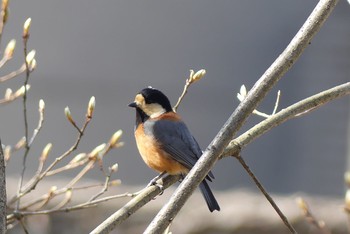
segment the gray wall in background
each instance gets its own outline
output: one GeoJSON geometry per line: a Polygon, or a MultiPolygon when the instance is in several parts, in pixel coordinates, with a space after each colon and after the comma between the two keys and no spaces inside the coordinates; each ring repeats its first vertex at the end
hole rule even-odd
{"type": "MultiPolygon", "coordinates": [[[[127,107],[139,90],[149,85],[165,91],[174,104],[180,94],[189,70],[205,68],[208,73],[202,81],[191,87],[179,111],[202,147],[205,148],[237,105],[236,94],[243,83],[250,88],[291,40],[317,2],[300,0],[288,1],[275,0],[217,1],[152,1],[103,1],[81,0],[72,1],[34,0],[30,1],[11,1],[9,22],[5,29],[2,48],[12,38],[17,39],[16,58],[1,73],[5,73],[19,66],[22,53],[21,36],[23,23],[27,17],[33,17],[29,47],[37,50],[38,69],[30,77],[31,88],[28,101],[31,130],[37,123],[37,105],[40,98],[46,101],[46,122],[29,157],[30,170],[34,170],[42,148],[49,142],[54,143],[51,160],[69,147],[75,139],[76,132],[65,119],[63,109],[68,105],[76,121],[82,124],[89,96],[96,96],[96,113],[77,152],[89,151],[99,144],[108,140],[112,133],[121,128],[124,132],[125,147],[108,154],[106,165],[118,162],[120,167],[118,177],[126,184],[147,184],[156,174],[146,167],[139,156],[133,138],[134,111],[127,107]]],[[[304,192],[329,195],[341,195],[344,189],[342,176],[345,171],[349,98],[343,98],[301,118],[295,119],[275,129],[251,144],[242,153],[248,163],[269,191],[281,193],[304,192]]],[[[278,88],[282,91],[280,109],[301,99],[333,86],[349,81],[350,73],[350,7],[345,1],[341,1],[332,15],[293,68],[289,71],[258,109],[265,112],[271,112],[278,88]]],[[[244,186],[254,188],[252,182],[234,159],[227,158],[217,163],[213,171],[217,178],[212,186],[216,189],[226,189],[244,186]]],[[[0,108],[0,135],[4,144],[14,144],[23,134],[23,118],[21,100],[0,108]]],[[[8,168],[11,175],[18,176],[22,153],[13,156],[8,168]]],[[[23,83],[23,77],[1,85],[1,94],[8,87],[15,89],[23,83]]],[[[260,121],[260,117],[252,116],[240,133],[260,121]]],[[[103,176],[96,167],[90,177],[103,181],[103,176]]]]}

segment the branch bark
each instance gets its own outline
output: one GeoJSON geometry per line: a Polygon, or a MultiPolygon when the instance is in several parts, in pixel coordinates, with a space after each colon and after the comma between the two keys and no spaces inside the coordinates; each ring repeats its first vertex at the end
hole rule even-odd
{"type": "MultiPolygon", "coordinates": [[[[282,54],[276,60],[257,82],[244,101],[240,104],[205,152],[201,158],[193,169],[175,192],[168,203],[159,213],[147,229],[145,233],[160,233],[165,230],[189,197],[210,169],[220,155],[221,157],[233,155],[238,155],[242,147],[246,145],[272,128],[292,118],[299,116],[305,112],[309,112],[337,98],[350,94],[350,83],[343,84],[305,99],[281,111],[258,124],[237,138],[230,141],[249,115],[273,86],[285,73],[294,63],[309,43],[312,38],[320,28],[338,2],[337,0],[322,0],[319,3],[296,35],[282,54]],[[229,146],[225,147],[229,142],[229,146]]],[[[150,186],[136,197],[97,227],[92,233],[109,233],[113,228],[119,224],[133,213],[159,194],[158,187],[150,186]]],[[[165,188],[176,182],[178,178],[168,177],[165,180],[167,185],[165,188]]]]}
{"type": "Polygon", "coordinates": [[[0,139],[0,234],[5,234],[6,232],[6,179],[5,166],[5,162],[2,145],[0,139]]]}
{"type": "MultiPolygon", "coordinates": [[[[270,90],[277,82],[289,69],[299,57],[307,46],[313,37],[318,31],[326,20],[338,1],[336,0],[321,0],[317,5],[307,20],[287,47],[255,84],[246,97],[235,110],[214,139],[210,144],[196,164],[183,181],[174,193],[167,204],[163,207],[151,223],[147,228],[144,233],[163,233],[190,196],[212,167],[236,133],[245,122],[248,117],[251,113],[258,105],[270,90]]],[[[289,230],[292,232],[295,230],[289,230]]]]}
{"type": "MultiPolygon", "coordinates": [[[[238,156],[242,148],[273,128],[293,118],[299,117],[300,115],[309,113],[326,104],[334,100],[350,94],[350,82],[337,86],[314,95],[300,101],[280,111],[274,115],[262,121],[238,137],[231,141],[220,158],[231,156],[238,156]]],[[[135,212],[157,196],[160,192],[159,188],[155,186],[147,187],[147,191],[143,191],[134,198],[126,205],[120,209],[97,227],[92,233],[108,233],[125,220],[135,212]]],[[[162,182],[156,182],[164,185],[164,189],[178,181],[178,177],[169,176],[164,178],[162,182]]]]}
{"type": "MultiPolygon", "coordinates": [[[[125,205],[113,214],[107,219],[92,231],[90,234],[104,234],[108,233],[114,229],[118,225],[150,201],[159,194],[161,193],[160,187],[154,186],[149,186],[140,192],[136,197],[131,200],[125,205]]],[[[168,176],[164,178],[157,181],[157,184],[162,184],[164,190],[170,186],[179,180],[180,176],[168,176]]]]}
{"type": "Polygon", "coordinates": [[[253,127],[229,143],[221,157],[232,156],[237,156],[242,148],[250,143],[254,140],[270,130],[275,127],[289,120],[311,112],[315,110],[321,106],[329,102],[339,98],[350,94],[350,82],[342,84],[309,97],[302,100],[282,110],[257,124],[253,127]]]}

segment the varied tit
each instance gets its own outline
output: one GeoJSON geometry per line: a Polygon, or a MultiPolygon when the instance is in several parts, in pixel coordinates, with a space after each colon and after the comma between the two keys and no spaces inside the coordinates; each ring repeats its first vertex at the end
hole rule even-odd
{"type": "MultiPolygon", "coordinates": [[[[185,175],[195,164],[202,154],[202,152],[197,142],[190,132],[187,127],[178,114],[174,112],[168,99],[160,90],[149,87],[140,91],[136,96],[134,102],[128,105],[136,109],[136,115],[135,136],[138,149],[145,163],[151,168],[161,173],[160,176],[166,173],[173,175],[185,175]]],[[[221,210],[207,182],[215,178],[210,171],[206,177],[199,186],[210,211],[221,210]]]]}

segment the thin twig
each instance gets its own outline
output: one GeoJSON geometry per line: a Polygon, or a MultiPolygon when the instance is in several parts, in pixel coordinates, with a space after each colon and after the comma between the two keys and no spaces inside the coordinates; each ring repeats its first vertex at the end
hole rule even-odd
{"type": "MultiPolygon", "coordinates": [[[[63,190],[66,192],[72,189],[73,186],[90,170],[94,165],[95,161],[93,160],[91,160],[73,179],[65,186],[63,190]]],[[[46,205],[52,197],[56,196],[59,193],[55,191],[50,191],[49,193],[43,196],[44,204],[42,205],[46,205]]],[[[36,174],[30,182],[30,184],[34,184],[41,175],[42,174],[36,174]]],[[[31,207],[34,203],[31,203],[30,205],[31,207]]],[[[40,166],[39,169],[41,172],[40,166]]],[[[38,203],[37,200],[35,203],[38,203]]],[[[21,207],[22,209],[24,208],[22,207],[21,207]]]]}
{"type": "Polygon", "coordinates": [[[27,85],[26,88],[25,87],[25,86],[20,87],[14,94],[12,91],[13,90],[7,89],[5,93],[5,97],[2,99],[0,99],[0,104],[7,104],[15,100],[24,95],[25,90],[25,88],[28,91],[30,87],[30,85],[27,85]]]}
{"type": "Polygon", "coordinates": [[[300,197],[298,199],[297,197],[297,202],[300,209],[302,210],[303,214],[308,222],[315,227],[316,227],[319,232],[319,233],[326,234],[331,234],[331,233],[326,226],[324,222],[325,221],[318,221],[312,213],[308,204],[300,197]]]}
{"type": "Polygon", "coordinates": [[[74,121],[72,122],[71,123],[77,131],[81,134],[82,134],[81,130],[74,121]]]}
{"type": "Polygon", "coordinates": [[[24,175],[26,168],[26,161],[30,150],[30,146],[28,140],[28,126],[27,105],[27,91],[26,86],[27,86],[30,74],[30,71],[28,62],[26,58],[27,58],[27,47],[28,37],[26,36],[27,37],[23,37],[24,51],[24,56],[26,72],[25,73],[26,75],[24,83],[25,90],[24,88],[23,103],[23,112],[24,118],[25,138],[26,139],[25,146],[25,150],[23,158],[22,167],[22,169],[18,185],[17,191],[17,195],[18,199],[16,204],[16,208],[18,211],[20,204],[20,195],[22,187],[24,176],[24,175]]]}
{"type": "Polygon", "coordinates": [[[44,165],[44,161],[41,161],[40,159],[39,163],[38,168],[33,178],[31,180],[30,179],[28,183],[30,183],[30,184],[34,182],[35,178],[36,178],[42,173],[44,165]]]}
{"type": "Polygon", "coordinates": [[[274,115],[276,113],[279,103],[281,91],[279,90],[278,90],[275,104],[273,111],[271,115],[274,115]]]}
{"type": "Polygon", "coordinates": [[[15,152],[22,148],[24,146],[25,142],[25,138],[23,137],[14,145],[16,146],[12,147],[9,145],[8,144],[5,148],[4,146],[5,163],[6,161],[6,165],[10,159],[11,155],[15,152]]]}
{"type": "Polygon", "coordinates": [[[23,219],[20,219],[18,220],[22,228],[25,233],[25,234],[29,234],[29,232],[25,224],[23,219]]]}
{"type": "MultiPolygon", "coordinates": [[[[82,128],[78,128],[76,124],[72,124],[77,130],[79,134],[74,144],[67,151],[57,158],[55,160],[44,172],[37,176],[24,186],[24,188],[21,194],[18,194],[10,200],[10,204],[18,199],[28,193],[35,188],[35,187],[39,182],[41,180],[45,177],[47,173],[63,159],[70,155],[73,151],[77,149],[79,144],[86,129],[92,118],[92,114],[94,110],[95,104],[95,99],[93,96],[90,100],[87,111],[85,121],[82,128]]],[[[68,108],[65,109],[66,116],[67,116],[70,123],[75,123],[70,114],[70,112],[68,108]]]]}
{"type": "Polygon", "coordinates": [[[183,91],[174,107],[173,108],[174,112],[176,112],[178,107],[182,101],[187,92],[187,91],[190,86],[191,85],[198,81],[202,79],[206,73],[206,70],[202,69],[200,70],[198,70],[195,74],[194,70],[190,70],[190,74],[188,79],[186,79],[186,82],[183,91]]]}
{"type": "Polygon", "coordinates": [[[111,169],[109,173],[106,177],[104,185],[100,192],[95,195],[88,200],[91,201],[95,200],[100,196],[104,194],[108,189],[109,181],[110,183],[111,176],[113,172],[111,169]]]}
{"type": "MultiPolygon", "coordinates": [[[[254,109],[252,113],[256,115],[260,116],[264,118],[268,118],[272,115],[275,114],[276,110],[277,110],[280,96],[280,89],[277,93],[277,97],[275,103],[274,109],[271,115],[267,114],[257,110],[258,109],[254,109]]],[[[241,102],[246,98],[247,94],[247,90],[244,84],[240,87],[240,91],[241,92],[237,93],[237,97],[240,102],[241,102]]]]}
{"type": "Polygon", "coordinates": [[[79,144],[86,129],[91,119],[92,118],[86,118],[85,122],[82,128],[80,130],[79,128],[79,133],[75,143],[71,146],[71,148],[67,150],[67,151],[57,158],[55,160],[39,177],[38,180],[34,184],[34,188],[37,183],[40,180],[58,163],[69,155],[74,151],[76,150],[79,144]]]}
{"type": "Polygon", "coordinates": [[[21,74],[26,71],[26,66],[24,63],[19,69],[12,72],[4,76],[0,77],[0,83],[7,81],[14,78],[15,77],[19,76],[21,74]]]}
{"type": "Polygon", "coordinates": [[[71,180],[65,187],[71,188],[72,187],[85,175],[88,171],[92,169],[96,161],[94,160],[90,160],[88,164],[71,180]]]}
{"type": "Polygon", "coordinates": [[[47,172],[46,176],[50,176],[61,173],[68,170],[74,169],[85,164],[85,163],[89,161],[89,159],[87,158],[85,159],[75,163],[70,163],[66,165],[56,169],[52,170],[48,172],[47,172]]]}
{"type": "Polygon", "coordinates": [[[0,99],[0,104],[8,104],[12,102],[21,97],[22,96],[16,96],[18,97],[12,96],[11,98],[5,99],[0,99]]]}
{"type": "Polygon", "coordinates": [[[0,15],[0,46],[1,44],[2,37],[4,26],[5,26],[8,15],[8,0],[3,0],[2,3],[0,15]]]}
{"type": "Polygon", "coordinates": [[[56,188],[54,185],[53,187],[51,187],[49,192],[46,195],[46,196],[41,202],[38,207],[36,207],[37,210],[41,209],[47,205],[54,196],[55,198],[55,194],[56,188]]]}
{"type": "Polygon", "coordinates": [[[38,169],[37,170],[35,174],[27,183],[27,184],[31,184],[39,177],[43,170],[45,162],[46,162],[48,155],[52,148],[52,144],[50,143],[48,144],[47,144],[43,150],[41,155],[39,159],[38,169]]]}
{"type": "Polygon", "coordinates": [[[255,109],[254,109],[252,113],[256,115],[260,116],[264,118],[268,118],[271,116],[267,114],[259,111],[255,109]]]}
{"type": "Polygon", "coordinates": [[[320,107],[334,100],[347,95],[350,95],[350,82],[342,84],[327,90],[321,92],[304,99],[280,111],[274,115],[262,121],[229,143],[221,157],[230,156],[236,156],[240,149],[236,144],[237,143],[242,147],[244,147],[259,137],[273,128],[293,118],[299,117],[301,113],[310,113],[320,107]]]}
{"type": "Polygon", "coordinates": [[[54,207],[52,208],[53,210],[58,209],[60,209],[65,206],[71,201],[72,197],[72,190],[67,190],[65,194],[65,196],[63,200],[58,204],[54,207]]]}
{"type": "MultiPolygon", "coordinates": [[[[23,102],[24,119],[25,129],[25,138],[27,139],[25,147],[27,152],[30,148],[28,140],[28,125],[27,106],[27,90],[26,88],[24,89],[23,102]]],[[[24,86],[25,88],[27,86],[30,74],[29,64],[28,63],[27,59],[26,59],[28,54],[27,51],[27,47],[28,37],[23,37],[24,51],[25,69],[25,77],[24,86]]],[[[25,154],[24,158],[24,162],[23,162],[25,165],[26,156],[25,154]]]]}
{"type": "MultiPolygon", "coordinates": [[[[51,198],[52,196],[52,198],[63,194],[70,190],[71,191],[85,190],[88,189],[96,187],[100,187],[104,186],[104,183],[99,183],[101,184],[95,184],[83,186],[69,188],[65,187],[60,189],[58,189],[52,192],[51,191],[45,194],[40,197],[30,201],[25,204],[22,204],[20,208],[20,210],[25,210],[33,206],[46,200],[49,195],[49,193],[52,193],[51,198]]],[[[117,181],[111,181],[108,186],[112,186],[113,185],[117,182],[118,185],[119,183],[118,179],[117,181]]]]}
{"type": "MultiPolygon", "coordinates": [[[[41,215],[54,213],[63,212],[67,212],[88,208],[93,207],[101,203],[120,198],[131,197],[136,197],[135,193],[123,193],[125,194],[120,194],[106,197],[92,201],[90,201],[75,205],[58,209],[52,209],[36,211],[20,211],[15,215],[16,214],[11,214],[7,216],[8,223],[15,218],[16,215],[21,217],[33,215],[41,215]]],[[[159,192],[159,187],[158,189],[158,194],[159,192]]]]}
{"type": "Polygon", "coordinates": [[[39,182],[41,180],[45,177],[48,172],[62,160],[72,153],[72,152],[76,150],[88,125],[91,119],[91,117],[86,117],[86,118],[85,122],[83,126],[80,130],[78,134],[77,138],[74,144],[64,153],[60,156],[55,159],[55,161],[50,164],[47,169],[38,176],[36,176],[34,180],[30,180],[33,182],[26,184],[20,194],[15,194],[17,195],[10,199],[9,204],[11,204],[16,201],[21,197],[33,190],[39,182]]]}
{"type": "Polygon", "coordinates": [[[44,107],[41,107],[40,105],[44,105],[42,100],[39,101],[39,118],[39,119],[37,127],[34,130],[32,136],[28,143],[29,145],[30,146],[31,146],[35,139],[37,135],[40,131],[42,127],[44,120],[44,107]]]}
{"type": "Polygon", "coordinates": [[[280,217],[291,233],[297,233],[295,229],[293,227],[289,222],[285,215],[282,212],[276,204],[272,198],[264,188],[263,186],[258,179],[250,169],[249,167],[241,156],[242,155],[239,155],[235,157],[237,158],[237,159],[246,171],[248,174],[253,180],[256,185],[270,203],[280,217]]]}
{"type": "Polygon", "coordinates": [[[0,68],[4,66],[9,59],[5,54],[4,54],[1,60],[0,61],[0,68]]]}
{"type": "Polygon", "coordinates": [[[186,81],[183,91],[174,107],[173,108],[174,112],[176,112],[178,107],[180,104],[182,100],[186,94],[189,87],[191,83],[190,84],[189,79],[186,79],[186,81]]]}

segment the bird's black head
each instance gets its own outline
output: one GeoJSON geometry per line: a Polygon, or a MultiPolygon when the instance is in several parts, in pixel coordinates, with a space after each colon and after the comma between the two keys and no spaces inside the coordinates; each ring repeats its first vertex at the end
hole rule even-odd
{"type": "Polygon", "coordinates": [[[133,107],[138,109],[142,111],[148,116],[152,118],[157,117],[162,114],[168,112],[172,111],[172,108],[169,99],[160,91],[156,89],[149,87],[142,90],[137,94],[133,103],[129,104],[130,107],[133,107]]]}
{"type": "Polygon", "coordinates": [[[148,87],[148,88],[141,90],[140,94],[144,97],[146,104],[158,104],[162,106],[166,111],[167,112],[172,111],[172,108],[169,99],[160,91],[156,89],[148,87]]]}

